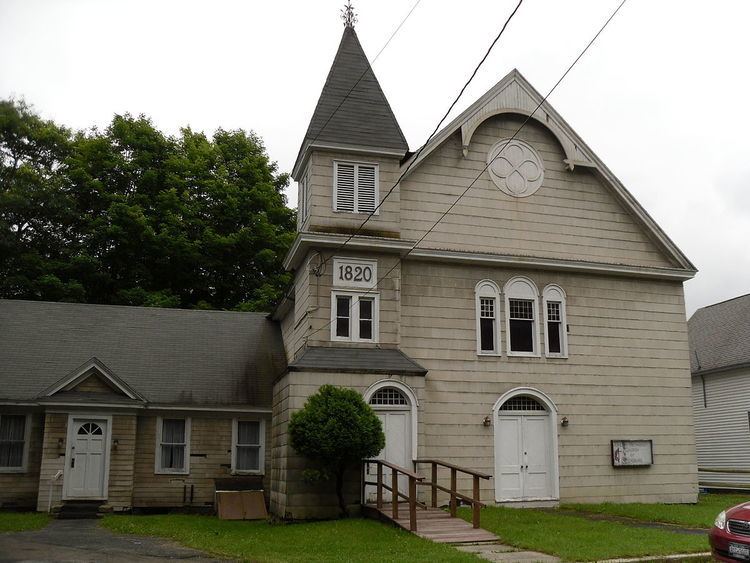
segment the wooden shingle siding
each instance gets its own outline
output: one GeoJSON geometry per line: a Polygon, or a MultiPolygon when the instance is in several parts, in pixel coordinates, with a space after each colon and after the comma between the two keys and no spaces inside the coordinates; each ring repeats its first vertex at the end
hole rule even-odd
{"type": "MultiPolygon", "coordinates": [[[[0,472],[0,508],[7,507],[32,508],[37,506],[37,491],[39,484],[39,476],[42,453],[44,415],[40,413],[32,413],[30,419],[30,428],[25,429],[28,433],[27,444],[28,451],[26,468],[24,472],[12,472],[8,473],[0,472]]],[[[0,414],[27,414],[21,411],[9,411],[3,410],[0,414]]]]}
{"type": "Polygon", "coordinates": [[[38,486],[39,490],[37,510],[42,511],[47,511],[50,497],[49,493],[51,484],[51,503],[53,507],[60,504],[62,495],[63,478],[53,482],[53,476],[64,468],[67,434],[68,414],[49,412],[45,414],[43,444],[38,486]],[[62,447],[58,446],[61,440],[62,447]]]}
{"type": "MultiPolygon", "coordinates": [[[[382,156],[356,155],[316,150],[310,156],[310,208],[311,218],[307,223],[307,230],[329,232],[350,232],[358,228],[367,216],[367,213],[346,213],[333,211],[333,183],[334,161],[373,163],[378,164],[379,185],[379,197],[381,201],[399,178],[399,160],[395,158],[387,158],[382,156]]],[[[399,187],[396,187],[377,212],[366,224],[363,232],[390,237],[399,237],[400,209],[399,187]]]]}
{"type": "MultiPolygon", "coordinates": [[[[563,161],[565,156],[556,139],[538,123],[530,122],[516,136],[537,149],[544,162],[545,176],[543,186],[530,198],[514,198],[502,193],[484,171],[464,198],[422,243],[420,247],[495,253],[648,266],[673,267],[635,220],[591,171],[580,168],[568,172],[563,161]]],[[[523,122],[521,118],[507,114],[489,119],[480,126],[472,138],[468,156],[464,158],[458,132],[432,154],[401,183],[401,234],[404,239],[419,239],[486,166],[487,153],[499,139],[511,137],[523,122]]]]}
{"type": "MultiPolygon", "coordinates": [[[[421,398],[419,451],[426,455],[494,474],[494,429],[481,426],[484,416],[491,414],[494,403],[506,390],[529,385],[547,394],[558,405],[557,417],[568,416],[571,426],[558,429],[559,443],[560,495],[563,501],[615,501],[660,500],[667,502],[693,501],[696,492],[693,423],[688,407],[690,400],[688,355],[682,287],[679,283],[584,275],[407,261],[403,266],[401,292],[401,349],[429,370],[421,398]],[[553,282],[566,290],[569,349],[569,359],[478,357],[476,353],[474,288],[479,279],[492,279],[502,287],[507,280],[520,274],[531,278],[540,289],[553,282]],[[618,470],[611,468],[610,439],[645,438],[654,440],[655,465],[650,468],[618,470]]],[[[483,483],[483,499],[494,499],[493,483],[483,483]]],[[[505,326],[501,323],[502,354],[507,353],[505,326]]]]}
{"type": "MultiPolygon", "coordinates": [[[[188,413],[184,415],[191,418],[191,440],[189,474],[155,474],[156,424],[156,416],[138,416],[133,502],[133,507],[157,507],[202,506],[213,505],[215,488],[214,479],[231,477],[231,467],[232,415],[192,415],[188,413]],[[191,484],[193,488],[192,504],[189,499],[191,484]],[[183,500],[183,494],[188,497],[183,500]]],[[[264,485],[266,490],[270,484],[270,456],[269,449],[271,429],[270,421],[266,420],[266,461],[264,485]]],[[[184,413],[162,413],[164,417],[182,418],[184,413]]]]}
{"type": "Polygon", "coordinates": [[[112,393],[113,389],[108,385],[97,375],[93,375],[86,378],[73,388],[73,390],[79,392],[102,393],[112,393]]]}
{"type": "Polygon", "coordinates": [[[114,415],[112,419],[112,442],[110,451],[109,484],[107,505],[115,510],[125,510],[132,507],[136,442],[137,417],[131,413],[126,415],[114,415]],[[116,439],[118,443],[116,450],[113,443],[116,439]]]}
{"type": "Polygon", "coordinates": [[[705,375],[705,407],[704,403],[703,384],[700,376],[692,376],[693,410],[695,418],[696,446],[699,472],[698,477],[701,485],[750,487],[750,404],[737,399],[750,393],[750,368],[739,368],[730,371],[705,375]],[[726,468],[733,471],[720,471],[726,468]]]}

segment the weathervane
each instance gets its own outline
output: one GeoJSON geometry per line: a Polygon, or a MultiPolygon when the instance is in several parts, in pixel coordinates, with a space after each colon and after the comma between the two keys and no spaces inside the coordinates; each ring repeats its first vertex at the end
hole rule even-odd
{"type": "Polygon", "coordinates": [[[344,22],[346,28],[353,28],[357,22],[357,17],[353,7],[351,3],[351,0],[347,0],[347,3],[341,11],[341,17],[344,22]]]}

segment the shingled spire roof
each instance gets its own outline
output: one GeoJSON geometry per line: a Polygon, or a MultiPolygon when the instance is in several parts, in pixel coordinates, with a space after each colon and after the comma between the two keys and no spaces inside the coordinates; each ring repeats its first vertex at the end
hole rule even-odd
{"type": "Polygon", "coordinates": [[[311,145],[323,145],[350,146],[362,149],[370,149],[376,152],[386,150],[400,153],[401,157],[408,151],[408,145],[388,102],[371,68],[353,27],[346,26],[339,47],[308,128],[294,167],[295,171],[304,158],[304,154],[311,145]]]}

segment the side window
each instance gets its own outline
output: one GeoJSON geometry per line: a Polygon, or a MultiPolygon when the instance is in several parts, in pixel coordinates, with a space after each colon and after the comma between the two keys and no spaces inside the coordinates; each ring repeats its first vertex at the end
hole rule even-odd
{"type": "Polygon", "coordinates": [[[335,211],[353,213],[370,213],[375,212],[379,199],[379,176],[377,164],[342,162],[336,161],[334,165],[333,207],[335,211]]]}
{"type": "Polygon", "coordinates": [[[379,295],[370,293],[364,294],[350,292],[333,291],[331,298],[331,339],[341,341],[366,342],[378,342],[379,295]]]}
{"type": "Polygon", "coordinates": [[[0,416],[0,472],[20,472],[25,470],[26,460],[28,433],[29,435],[28,423],[29,417],[24,414],[18,415],[12,414],[4,414],[0,416]]]}
{"type": "Polygon", "coordinates": [[[538,309],[538,291],[534,283],[526,277],[516,277],[508,281],[504,289],[506,310],[507,346],[509,356],[539,356],[538,327],[537,321],[538,309]]]}
{"type": "Polygon", "coordinates": [[[157,439],[155,473],[166,473],[189,474],[190,441],[190,418],[167,418],[157,417],[157,439]]]}
{"type": "Polygon", "coordinates": [[[568,356],[567,330],[566,309],[566,295],[562,288],[556,285],[549,285],[544,288],[543,295],[543,309],[545,316],[545,352],[548,357],[560,357],[564,358],[568,356]]]}
{"type": "Polygon", "coordinates": [[[492,280],[481,280],[475,288],[476,324],[477,340],[477,355],[500,355],[499,322],[499,302],[500,292],[498,287],[492,280]]]}
{"type": "Polygon", "coordinates": [[[233,419],[233,428],[232,471],[236,473],[263,473],[265,461],[264,451],[265,447],[265,441],[264,420],[247,420],[233,419]]]}

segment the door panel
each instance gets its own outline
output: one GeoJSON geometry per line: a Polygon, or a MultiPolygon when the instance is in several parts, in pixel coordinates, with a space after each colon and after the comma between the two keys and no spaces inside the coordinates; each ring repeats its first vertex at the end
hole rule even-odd
{"type": "Polygon", "coordinates": [[[497,499],[504,499],[519,498],[522,494],[522,474],[521,467],[522,463],[521,450],[521,425],[518,417],[508,416],[500,416],[498,420],[498,427],[496,431],[496,457],[497,461],[496,476],[496,493],[497,499]]]}
{"type": "Polygon", "coordinates": [[[547,498],[552,496],[549,485],[550,481],[550,460],[549,423],[549,416],[524,416],[523,421],[523,447],[525,460],[523,498],[547,498]]]}
{"type": "MultiPolygon", "coordinates": [[[[411,412],[407,410],[400,410],[396,411],[375,411],[381,421],[385,437],[385,448],[378,454],[377,459],[383,459],[407,469],[411,469],[411,412]]],[[[398,479],[398,490],[404,494],[408,493],[408,478],[400,475],[398,479]]],[[[369,486],[366,492],[367,502],[376,502],[376,490],[375,486],[369,486]]],[[[383,467],[383,483],[391,487],[391,469],[383,467]]],[[[377,470],[375,465],[371,465],[368,474],[368,480],[375,481],[377,477],[377,470]]],[[[391,501],[391,493],[384,490],[384,500],[391,501]]]]}
{"type": "Polygon", "coordinates": [[[67,496],[78,498],[104,498],[106,444],[107,436],[107,422],[103,420],[75,420],[72,427],[71,446],[67,462],[69,466],[67,476],[67,496]]]}

